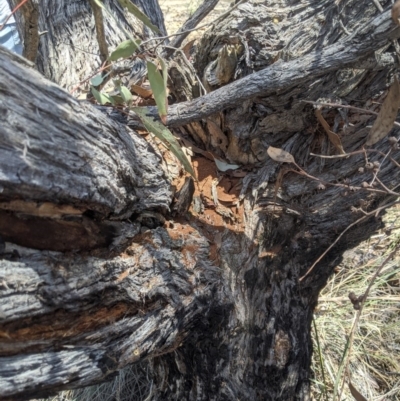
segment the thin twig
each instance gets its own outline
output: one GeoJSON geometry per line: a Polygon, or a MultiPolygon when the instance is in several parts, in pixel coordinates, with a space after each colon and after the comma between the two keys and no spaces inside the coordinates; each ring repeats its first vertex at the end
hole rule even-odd
{"type": "Polygon", "coordinates": [[[81,85],[85,83],[98,74],[103,71],[107,69],[113,65],[113,63],[107,65],[103,65],[107,62],[104,62],[102,66],[102,67],[97,70],[92,74],[91,75],[80,82],[70,91],[70,94],[73,94],[81,85]]]}
{"type": "MultiPolygon", "coordinates": [[[[383,156],[386,154],[376,149],[362,149],[364,150],[359,150],[344,154],[334,155],[323,155],[311,153],[309,154],[312,156],[327,159],[345,158],[358,154],[367,152],[370,153],[377,153],[383,156]]],[[[400,164],[395,160],[389,156],[389,160],[393,163],[398,167],[400,168],[400,164]]]]}
{"type": "MultiPolygon", "coordinates": [[[[374,182],[377,178],[377,176],[381,169],[381,167],[386,159],[390,155],[392,148],[390,148],[388,152],[385,154],[384,159],[380,162],[379,166],[374,173],[374,176],[370,184],[370,186],[372,186],[374,182]]],[[[383,186],[385,186],[382,183],[380,184],[383,186]]]]}
{"type": "Polygon", "coordinates": [[[317,181],[326,186],[332,186],[354,191],[360,190],[364,190],[375,193],[384,194],[388,195],[388,194],[400,197],[400,193],[397,193],[390,189],[386,190],[382,190],[374,188],[369,187],[351,186],[347,184],[333,183],[325,181],[308,173],[295,163],[294,163],[299,170],[299,171],[293,169],[287,170],[303,176],[304,176],[313,180],[317,181]]]}
{"type": "Polygon", "coordinates": [[[5,21],[1,26],[0,24],[0,31],[2,30],[7,23],[8,21],[18,9],[26,3],[27,3],[28,0],[23,0],[22,2],[15,7],[12,11],[10,15],[9,14],[5,21]]]}
{"type": "Polygon", "coordinates": [[[230,14],[231,12],[246,0],[240,0],[239,2],[232,7],[226,12],[222,14],[212,21],[208,23],[202,25],[188,30],[165,36],[151,38],[140,44],[142,46],[152,41],[157,40],[164,40],[172,37],[177,36],[195,31],[203,28],[213,24],[219,20],[230,14]]]}
{"type": "Polygon", "coordinates": [[[396,200],[390,203],[384,205],[378,208],[377,208],[370,212],[366,212],[364,216],[363,216],[346,227],[342,232],[335,240],[318,258],[303,276],[299,278],[299,282],[302,282],[311,272],[314,268],[340,240],[346,232],[356,225],[367,219],[377,213],[387,208],[396,204],[400,203],[400,202],[396,200]]]}
{"type": "MultiPolygon", "coordinates": [[[[374,111],[357,107],[349,105],[345,105],[337,103],[319,102],[318,100],[317,102],[313,101],[302,100],[303,103],[306,103],[315,105],[331,107],[340,108],[350,109],[352,110],[361,112],[374,115],[378,115],[379,113],[374,111]]],[[[400,127],[400,123],[396,122],[394,122],[394,126],[400,127]]]]}
{"type": "Polygon", "coordinates": [[[191,71],[195,76],[196,77],[200,87],[203,91],[205,95],[207,92],[201,80],[195,70],[193,66],[187,58],[183,50],[178,48],[173,47],[168,45],[169,46],[164,46],[164,48],[171,49],[180,53],[182,56],[184,60],[186,65],[191,69],[191,71]]]}
{"type": "MultiPolygon", "coordinates": [[[[197,9],[182,26],[176,33],[183,32],[189,29],[195,28],[214,8],[218,4],[219,0],[204,0],[203,2],[197,9]]],[[[188,34],[181,33],[181,35],[177,36],[171,41],[170,46],[172,47],[179,48],[183,41],[184,41],[188,34]]]]}
{"type": "Polygon", "coordinates": [[[357,311],[356,315],[348,340],[349,345],[344,356],[343,355],[342,365],[339,369],[339,373],[342,370],[344,365],[345,373],[342,384],[339,396],[340,400],[344,388],[345,380],[345,376],[349,376],[348,372],[349,360],[349,356],[351,353],[353,342],[354,334],[363,310],[365,304],[370,291],[375,282],[382,270],[385,266],[394,256],[400,249],[400,240],[389,254],[376,271],[371,280],[359,303],[360,307],[357,311]]]}

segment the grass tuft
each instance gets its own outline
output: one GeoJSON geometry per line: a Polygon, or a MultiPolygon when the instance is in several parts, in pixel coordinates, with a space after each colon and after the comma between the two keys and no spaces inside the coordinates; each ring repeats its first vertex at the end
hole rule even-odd
{"type": "Polygon", "coordinates": [[[342,381],[346,382],[341,400],[354,400],[348,386],[348,380],[365,397],[370,401],[400,400],[400,255],[396,255],[389,263],[385,265],[373,285],[364,306],[361,317],[355,329],[349,360],[348,369],[340,369],[346,351],[351,330],[357,312],[348,298],[348,293],[353,292],[358,296],[364,293],[380,265],[400,239],[400,207],[389,210],[385,217],[385,228],[355,249],[346,252],[338,274],[332,277],[320,295],[319,304],[314,314],[315,328],[313,337],[314,347],[313,363],[314,379],[312,385],[313,399],[318,400],[339,400],[339,395],[334,396],[336,382],[339,394],[342,381]]]}

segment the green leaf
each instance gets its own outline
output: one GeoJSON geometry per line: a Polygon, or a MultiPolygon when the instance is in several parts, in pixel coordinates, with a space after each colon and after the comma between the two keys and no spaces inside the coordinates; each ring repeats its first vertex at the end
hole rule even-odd
{"type": "Polygon", "coordinates": [[[119,93],[120,91],[121,96],[126,104],[129,106],[132,102],[132,95],[128,88],[125,86],[122,85],[118,87],[119,93]]]}
{"type": "Polygon", "coordinates": [[[107,103],[115,104],[114,99],[108,95],[100,92],[96,90],[92,85],[91,87],[91,91],[94,96],[96,100],[99,104],[103,105],[107,103]]]}
{"type": "Polygon", "coordinates": [[[164,59],[159,56],[158,55],[158,59],[160,63],[162,70],[162,74],[164,82],[164,85],[166,89],[167,87],[167,83],[168,75],[167,66],[164,59]]]}
{"type": "Polygon", "coordinates": [[[120,58],[126,58],[132,55],[138,48],[138,43],[134,42],[130,39],[120,43],[114,51],[110,54],[109,59],[111,61],[115,61],[119,59],[120,58]]]}
{"type": "Polygon", "coordinates": [[[117,95],[109,95],[109,96],[113,101],[114,102],[113,105],[124,105],[124,103],[125,103],[123,98],[121,97],[123,96],[117,95]]]}
{"type": "Polygon", "coordinates": [[[149,113],[149,109],[146,107],[135,107],[130,109],[135,112],[139,117],[148,131],[151,132],[165,144],[178,159],[182,164],[187,172],[191,174],[195,180],[197,180],[193,169],[189,161],[186,156],[183,152],[178,142],[169,129],[159,122],[154,120],[152,117],[145,115],[149,113]]]}
{"type": "Polygon", "coordinates": [[[159,114],[162,122],[166,125],[167,117],[167,109],[168,105],[167,100],[166,79],[162,77],[157,69],[156,65],[148,61],[147,64],[148,73],[148,77],[150,84],[158,109],[159,114]]]}
{"type": "Polygon", "coordinates": [[[94,86],[98,86],[102,84],[103,80],[103,76],[100,74],[97,75],[90,80],[91,85],[94,86]]]}
{"type": "Polygon", "coordinates": [[[127,8],[130,13],[131,13],[137,18],[141,21],[149,28],[155,32],[161,34],[161,32],[157,26],[153,25],[148,17],[135,5],[129,0],[119,0],[119,2],[122,6],[127,8]]]}

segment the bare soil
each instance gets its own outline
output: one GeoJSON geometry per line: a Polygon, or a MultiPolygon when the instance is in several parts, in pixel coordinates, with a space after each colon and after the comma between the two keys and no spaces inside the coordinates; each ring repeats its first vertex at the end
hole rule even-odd
{"type": "MultiPolygon", "coordinates": [[[[159,0],[160,6],[164,14],[166,27],[169,34],[175,33],[189,17],[193,14],[203,1],[204,0],[159,0]]],[[[222,13],[227,11],[233,0],[220,0],[214,10],[206,18],[201,24],[202,25],[210,22],[216,18],[222,13]]],[[[206,29],[204,29],[194,32],[187,40],[193,39],[206,29]]]]}

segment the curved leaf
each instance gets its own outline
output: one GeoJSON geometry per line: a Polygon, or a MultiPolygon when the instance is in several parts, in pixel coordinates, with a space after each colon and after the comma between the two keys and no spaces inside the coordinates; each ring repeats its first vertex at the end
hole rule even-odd
{"type": "Polygon", "coordinates": [[[195,180],[196,178],[195,173],[189,161],[186,156],[183,152],[181,147],[176,139],[169,129],[159,122],[154,120],[153,118],[146,115],[150,110],[146,107],[135,107],[130,109],[135,112],[139,117],[148,131],[151,132],[165,144],[183,165],[186,171],[192,175],[195,180]]]}
{"type": "Polygon", "coordinates": [[[114,51],[110,54],[109,59],[111,61],[115,61],[119,59],[120,58],[126,58],[132,55],[138,48],[138,43],[135,42],[130,39],[120,43],[114,51]]]}
{"type": "Polygon", "coordinates": [[[132,95],[128,88],[126,86],[122,85],[118,87],[119,93],[120,91],[121,96],[126,104],[129,106],[132,102],[132,95]]]}
{"type": "Polygon", "coordinates": [[[158,27],[151,23],[150,19],[135,5],[129,0],[118,0],[121,5],[122,6],[127,8],[130,13],[131,13],[137,18],[141,21],[149,28],[155,32],[161,34],[161,32],[158,27]]]}
{"type": "Polygon", "coordinates": [[[268,155],[275,161],[277,162],[284,163],[295,163],[294,157],[288,152],[280,148],[277,148],[270,146],[267,150],[268,155]]]}
{"type": "Polygon", "coordinates": [[[159,114],[162,122],[166,125],[167,117],[167,109],[168,105],[167,100],[166,77],[164,78],[162,77],[155,64],[149,61],[147,63],[148,77],[153,94],[155,100],[157,105],[159,114]]]}
{"type": "Polygon", "coordinates": [[[103,78],[102,74],[99,74],[95,76],[90,80],[91,85],[94,86],[98,86],[102,84],[104,78],[103,78]]]}
{"type": "Polygon", "coordinates": [[[386,136],[390,132],[397,117],[399,106],[400,108],[400,86],[398,81],[396,76],[389,90],[388,94],[383,103],[380,111],[375,121],[367,138],[366,146],[370,146],[373,145],[386,136]]]}
{"type": "Polygon", "coordinates": [[[96,100],[99,104],[104,105],[108,103],[115,104],[114,99],[108,95],[100,92],[96,90],[92,85],[91,87],[91,91],[94,96],[96,100]]]}

